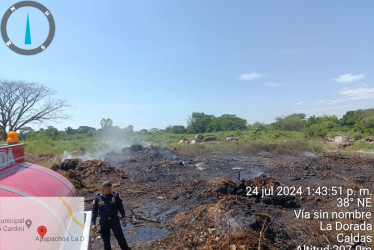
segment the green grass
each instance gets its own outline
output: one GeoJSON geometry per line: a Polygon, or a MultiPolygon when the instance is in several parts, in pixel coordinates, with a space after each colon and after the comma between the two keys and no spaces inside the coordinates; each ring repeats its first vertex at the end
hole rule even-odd
{"type": "Polygon", "coordinates": [[[221,142],[209,144],[193,144],[187,145],[173,144],[169,146],[172,147],[177,148],[183,153],[191,154],[216,153],[236,153],[241,154],[263,152],[268,152],[276,154],[297,154],[306,151],[317,153],[317,154],[323,152],[323,142],[319,140],[309,140],[296,138],[294,139],[284,139],[252,140],[245,140],[237,142],[231,143],[227,143],[221,142]]]}
{"type": "MultiPolygon", "coordinates": [[[[260,151],[282,154],[303,152],[302,151],[320,152],[322,147],[320,142],[319,144],[317,140],[307,140],[302,138],[298,138],[298,134],[291,134],[286,135],[292,138],[287,138],[285,134],[277,135],[277,139],[257,135],[255,140],[249,133],[243,133],[241,136],[241,141],[233,143],[227,143],[223,142],[226,136],[232,135],[236,132],[219,132],[206,134],[204,136],[213,135],[217,137],[218,142],[210,144],[181,145],[177,143],[183,138],[192,138],[196,135],[186,134],[181,135],[169,134],[156,134],[152,139],[153,144],[163,145],[166,140],[172,141],[172,144],[168,144],[168,147],[181,149],[185,152],[196,153],[221,152],[243,153],[254,152],[262,152],[260,151]]],[[[34,154],[37,153],[50,153],[61,154],[65,151],[71,151],[80,150],[86,152],[94,152],[106,146],[97,142],[92,138],[85,139],[78,139],[70,141],[55,141],[46,139],[42,140],[25,141],[25,152],[34,154]]]]}
{"type": "Polygon", "coordinates": [[[88,150],[91,146],[91,142],[85,139],[86,140],[64,141],[27,141],[23,144],[25,144],[25,152],[30,153],[50,153],[52,152],[57,154],[61,154],[65,151],[73,151],[77,150],[88,151],[88,150]]]}
{"type": "MultiPolygon", "coordinates": [[[[303,132],[279,131],[273,130],[268,132],[243,131],[239,132],[233,131],[206,133],[202,134],[205,136],[214,136],[218,139],[216,143],[206,144],[182,145],[177,143],[184,138],[194,138],[195,134],[177,134],[161,133],[135,134],[127,140],[130,143],[140,143],[151,142],[151,144],[165,146],[172,148],[178,148],[183,152],[192,153],[227,152],[234,153],[269,152],[279,154],[293,154],[305,151],[310,151],[316,153],[322,152],[324,144],[322,139],[305,139],[303,132]],[[238,137],[241,141],[233,143],[225,143],[224,141],[227,136],[238,137]]],[[[65,151],[74,151],[78,150],[86,152],[93,152],[108,148],[108,145],[101,143],[99,137],[78,138],[70,140],[53,140],[47,137],[41,138],[30,139],[21,142],[25,144],[25,152],[33,154],[40,153],[50,153],[61,154],[65,151]]],[[[374,145],[362,142],[346,148],[342,151],[354,151],[365,150],[367,151],[374,150],[374,145]]]]}
{"type": "MultiPolygon", "coordinates": [[[[261,139],[289,139],[304,138],[304,134],[302,132],[286,131],[271,131],[266,133],[264,132],[242,131],[239,133],[235,131],[225,131],[221,132],[202,133],[204,137],[211,136],[215,136],[217,139],[217,141],[224,141],[226,137],[231,136],[236,137],[240,139],[248,139],[252,140],[261,139]]],[[[194,138],[195,134],[180,134],[158,133],[153,133],[155,134],[150,133],[148,137],[149,140],[157,144],[161,144],[166,141],[170,141],[173,143],[177,143],[184,138],[194,138]]]]}
{"type": "MultiPolygon", "coordinates": [[[[67,141],[62,141],[42,140],[24,141],[20,141],[25,145],[25,152],[34,154],[37,153],[50,153],[61,154],[65,151],[73,151],[77,150],[88,151],[90,152],[94,150],[94,146],[96,145],[92,139],[79,139],[81,140],[67,141]]],[[[5,144],[5,142],[0,142],[0,144],[5,144]]]]}
{"type": "Polygon", "coordinates": [[[366,151],[374,150],[374,144],[369,144],[365,142],[360,142],[358,143],[346,148],[346,151],[352,151],[365,150],[363,151],[368,150],[366,151]]]}

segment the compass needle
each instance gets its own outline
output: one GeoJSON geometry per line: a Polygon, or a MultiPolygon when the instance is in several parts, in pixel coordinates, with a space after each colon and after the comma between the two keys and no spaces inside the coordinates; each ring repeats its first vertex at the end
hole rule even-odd
{"type": "Polygon", "coordinates": [[[31,37],[30,26],[29,19],[29,15],[27,12],[27,16],[26,29],[25,40],[25,44],[31,44],[31,37]]]}

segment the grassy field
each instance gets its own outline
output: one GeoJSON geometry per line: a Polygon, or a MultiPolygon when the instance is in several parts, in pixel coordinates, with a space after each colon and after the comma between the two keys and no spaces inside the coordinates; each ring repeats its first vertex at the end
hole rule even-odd
{"type": "MultiPolygon", "coordinates": [[[[149,137],[151,145],[159,145],[171,148],[177,148],[180,152],[189,153],[198,153],[221,152],[236,153],[263,152],[270,152],[278,154],[286,154],[297,153],[305,151],[310,151],[316,153],[320,153],[323,149],[323,144],[321,140],[308,140],[303,138],[296,133],[290,133],[274,139],[267,137],[262,137],[254,138],[247,135],[240,135],[241,139],[239,142],[225,143],[224,140],[226,136],[232,136],[234,133],[226,132],[204,134],[204,136],[217,136],[217,142],[212,143],[184,145],[177,143],[184,138],[193,138],[195,134],[185,134],[181,135],[169,134],[160,134],[149,137]]],[[[66,151],[81,151],[94,153],[101,150],[105,150],[106,145],[93,138],[87,138],[68,141],[38,140],[24,141],[25,147],[25,153],[32,154],[62,154],[66,151]]]]}
{"type": "Polygon", "coordinates": [[[230,153],[244,154],[249,153],[268,152],[276,154],[296,154],[301,153],[307,151],[312,152],[318,154],[323,152],[323,142],[316,140],[309,140],[298,138],[296,139],[284,139],[262,140],[258,139],[254,140],[245,140],[237,142],[229,143],[222,142],[202,144],[183,145],[179,144],[171,144],[170,147],[177,148],[180,152],[185,153],[201,154],[202,153],[217,153],[221,152],[230,153]]]}
{"type": "MultiPolygon", "coordinates": [[[[254,140],[259,139],[285,139],[304,138],[304,134],[302,132],[282,131],[273,131],[265,133],[266,132],[242,131],[224,131],[220,132],[204,133],[202,135],[205,137],[211,136],[215,136],[218,141],[224,141],[226,137],[236,137],[240,139],[254,140]]],[[[149,140],[157,143],[161,143],[169,140],[175,143],[179,142],[182,138],[194,138],[195,134],[177,134],[159,133],[151,134],[150,132],[149,140]]]]}
{"type": "MultiPolygon", "coordinates": [[[[57,154],[61,154],[65,151],[74,151],[78,150],[85,151],[93,151],[96,144],[93,139],[81,139],[83,140],[65,141],[40,140],[28,141],[21,141],[25,146],[25,153],[34,154],[42,153],[43,154],[47,154],[52,153],[57,154]]],[[[0,144],[5,144],[5,142],[0,142],[0,144]]]]}
{"type": "MultiPolygon", "coordinates": [[[[208,133],[202,134],[204,137],[211,136],[215,136],[217,141],[213,143],[196,144],[186,145],[178,144],[178,142],[184,138],[194,138],[195,134],[178,134],[160,133],[134,134],[131,138],[119,139],[120,145],[139,144],[150,145],[158,145],[171,148],[177,148],[180,152],[191,153],[225,152],[234,153],[265,152],[269,152],[277,154],[292,154],[307,151],[319,154],[325,150],[325,144],[322,139],[314,138],[307,140],[302,132],[276,131],[267,132],[241,131],[227,131],[225,132],[208,133]],[[240,139],[239,142],[226,143],[224,141],[227,136],[232,136],[240,139]]],[[[22,141],[25,145],[25,152],[31,154],[62,154],[66,151],[80,151],[94,153],[99,151],[106,150],[111,147],[115,148],[116,146],[110,142],[103,143],[103,138],[87,137],[87,138],[68,140],[53,140],[49,138],[37,139],[22,141]]],[[[340,150],[348,152],[361,151],[374,151],[374,145],[363,142],[359,142],[351,146],[340,150]]]]}

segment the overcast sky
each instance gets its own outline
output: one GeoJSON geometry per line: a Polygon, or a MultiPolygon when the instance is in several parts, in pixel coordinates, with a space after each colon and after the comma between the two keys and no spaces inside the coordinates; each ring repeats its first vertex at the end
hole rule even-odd
{"type": "MultiPolygon", "coordinates": [[[[362,108],[374,108],[374,1],[326,0],[260,0],[227,1],[223,0],[180,0],[89,1],[77,0],[52,1],[40,0],[53,14],[56,24],[56,35],[50,47],[41,54],[30,56],[18,55],[7,48],[5,44],[0,44],[0,79],[32,81],[45,84],[58,92],[58,98],[66,99],[72,106],[70,120],[47,124],[62,129],[69,126],[75,128],[81,125],[99,127],[101,118],[111,118],[115,125],[122,127],[134,125],[136,130],[154,128],[163,128],[171,124],[186,124],[188,116],[195,111],[216,115],[235,114],[252,122],[273,122],[275,117],[300,112],[312,115],[335,114],[339,117],[347,111],[362,108]]],[[[15,44],[21,47],[41,45],[48,32],[47,20],[40,11],[30,8],[22,8],[14,13],[8,23],[9,36],[15,44]],[[32,45],[24,45],[27,13],[29,13],[32,45]]],[[[0,0],[1,15],[16,1],[0,0]]]]}

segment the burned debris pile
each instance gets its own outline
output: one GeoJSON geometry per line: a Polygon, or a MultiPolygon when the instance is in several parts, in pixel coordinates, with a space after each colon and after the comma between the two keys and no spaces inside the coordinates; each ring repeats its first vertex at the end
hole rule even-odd
{"type": "Polygon", "coordinates": [[[281,185],[275,179],[264,174],[262,174],[254,178],[243,179],[238,183],[233,182],[230,178],[218,178],[214,179],[209,183],[208,188],[204,193],[204,197],[208,197],[212,196],[217,197],[221,197],[225,195],[238,195],[249,198],[255,198],[257,202],[262,202],[268,205],[280,206],[287,208],[300,207],[296,200],[295,196],[289,196],[279,195],[275,193],[277,190],[276,188],[281,185]],[[262,190],[270,190],[273,190],[274,194],[262,197],[262,190]]]}
{"type": "Polygon", "coordinates": [[[117,169],[111,166],[107,163],[100,160],[92,160],[84,161],[77,159],[67,159],[58,165],[54,165],[51,169],[55,171],[59,172],[69,179],[74,185],[78,190],[82,188],[88,187],[99,180],[103,181],[112,177],[117,176],[123,179],[127,178],[125,171],[117,169]]]}
{"type": "MultiPolygon", "coordinates": [[[[294,210],[315,210],[322,206],[330,211],[336,207],[335,199],[327,196],[285,196],[276,194],[277,189],[286,186],[304,187],[335,186],[351,187],[355,190],[361,187],[374,188],[373,172],[374,158],[340,154],[312,155],[276,155],[269,153],[260,153],[251,155],[223,153],[200,154],[196,153],[187,153],[179,154],[176,150],[158,147],[144,147],[140,145],[132,145],[116,152],[107,153],[99,160],[82,161],[75,159],[65,160],[51,169],[61,173],[71,180],[81,195],[85,197],[85,209],[91,209],[93,195],[100,189],[100,184],[106,180],[112,181],[115,190],[121,195],[124,202],[129,223],[124,233],[133,249],[294,249],[308,238],[308,244],[324,242],[326,236],[330,242],[334,242],[334,235],[309,235],[310,229],[317,227],[313,221],[306,225],[304,221],[295,219],[294,210]],[[262,190],[274,190],[274,193],[262,196],[262,190]],[[138,232],[148,232],[144,235],[138,232]]],[[[93,247],[99,247],[99,240],[93,243],[93,247]]]]}
{"type": "Polygon", "coordinates": [[[170,228],[171,233],[158,240],[153,242],[148,246],[154,249],[222,249],[230,244],[230,249],[248,249],[257,248],[260,244],[263,250],[271,246],[280,249],[286,249],[291,246],[282,242],[289,237],[282,224],[274,221],[274,219],[278,214],[283,213],[283,207],[298,206],[293,199],[291,203],[287,198],[276,198],[276,196],[269,198],[270,202],[266,205],[262,203],[259,197],[250,197],[246,196],[246,192],[240,191],[247,188],[246,184],[251,187],[268,188],[274,187],[280,184],[272,178],[265,175],[261,175],[255,178],[249,178],[237,184],[229,178],[217,178],[207,183],[202,191],[202,196],[209,200],[210,198],[215,197],[210,203],[197,206],[191,210],[179,213],[172,220],[170,228]],[[259,210],[258,207],[265,205],[270,207],[259,210]],[[279,199],[274,201],[271,199],[279,199]]]}

